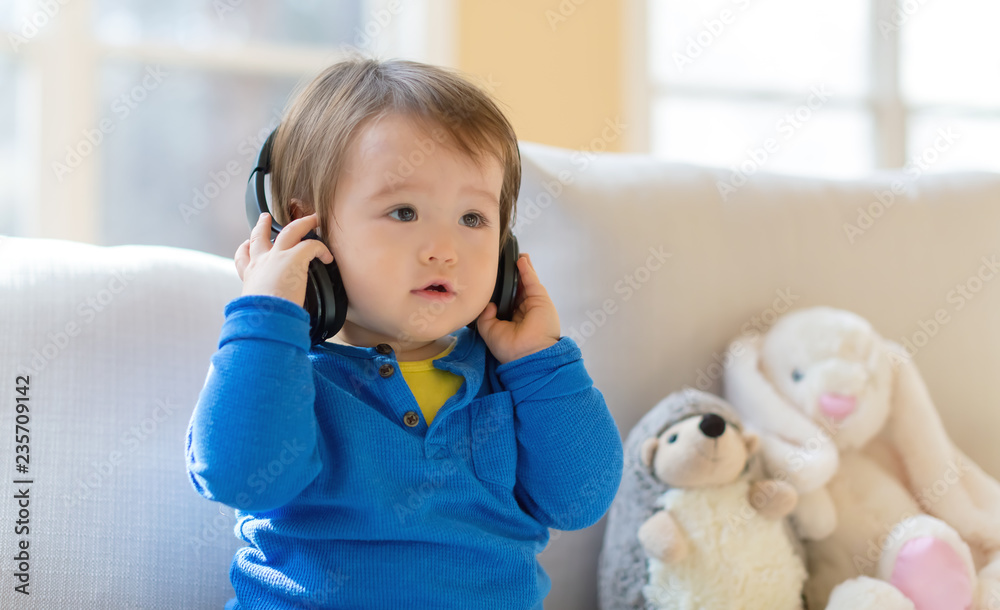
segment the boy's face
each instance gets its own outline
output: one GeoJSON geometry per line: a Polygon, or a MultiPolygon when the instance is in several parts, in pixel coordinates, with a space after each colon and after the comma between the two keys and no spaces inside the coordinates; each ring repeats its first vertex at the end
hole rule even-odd
{"type": "Polygon", "coordinates": [[[381,342],[392,343],[398,350],[413,349],[446,335],[476,319],[487,306],[496,281],[500,232],[499,199],[504,171],[499,161],[488,155],[481,170],[474,161],[451,146],[442,127],[428,129],[404,115],[390,115],[363,127],[348,150],[334,199],[332,219],[325,232],[341,273],[349,301],[347,320],[339,336],[353,345],[373,345],[381,342]],[[422,291],[430,284],[449,282],[448,293],[422,291]]]}

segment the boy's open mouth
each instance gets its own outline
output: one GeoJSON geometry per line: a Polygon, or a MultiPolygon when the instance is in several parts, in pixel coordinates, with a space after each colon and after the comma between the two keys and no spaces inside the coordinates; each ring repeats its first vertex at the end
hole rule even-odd
{"type": "Polygon", "coordinates": [[[417,292],[426,291],[445,293],[453,293],[454,291],[452,286],[448,281],[443,278],[436,278],[425,284],[423,288],[416,289],[417,292]]]}
{"type": "Polygon", "coordinates": [[[423,287],[412,291],[415,294],[435,301],[452,299],[455,295],[452,285],[442,278],[438,278],[430,282],[423,287]]]}

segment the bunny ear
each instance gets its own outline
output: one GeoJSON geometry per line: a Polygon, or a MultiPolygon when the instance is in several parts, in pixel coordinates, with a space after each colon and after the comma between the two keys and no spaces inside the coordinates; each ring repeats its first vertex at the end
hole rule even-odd
{"type": "Polygon", "coordinates": [[[747,424],[761,436],[761,453],[772,476],[784,473],[798,492],[805,493],[820,488],[833,476],[839,464],[839,454],[830,436],[785,399],[763,373],[760,366],[760,348],[763,337],[746,334],[733,341],[729,348],[730,358],[724,372],[725,399],[736,409],[747,424]]]}
{"type": "Polygon", "coordinates": [[[887,436],[902,458],[910,483],[911,489],[925,511],[945,521],[955,528],[963,538],[990,555],[1000,551],[1000,483],[988,475],[956,448],[948,436],[920,373],[910,357],[900,345],[886,340],[894,370],[894,382],[889,419],[886,424],[887,436]]]}

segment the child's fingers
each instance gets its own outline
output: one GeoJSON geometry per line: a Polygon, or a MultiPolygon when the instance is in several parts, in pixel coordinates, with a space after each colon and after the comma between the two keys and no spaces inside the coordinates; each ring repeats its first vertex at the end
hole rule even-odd
{"type": "Polygon", "coordinates": [[[242,259],[249,260],[249,246],[251,240],[247,239],[238,247],[234,255],[234,259],[238,262],[242,259]]]}
{"type": "Polygon", "coordinates": [[[240,278],[242,280],[244,276],[244,271],[249,262],[249,252],[250,240],[248,239],[243,242],[238,248],[234,256],[234,260],[237,271],[240,278]]]}
{"type": "Polygon", "coordinates": [[[517,268],[519,277],[518,288],[518,295],[523,296],[529,286],[532,284],[535,277],[532,273],[526,254],[522,253],[517,260],[517,268]]]}
{"type": "Polygon", "coordinates": [[[519,294],[523,290],[524,296],[543,295],[547,295],[547,292],[541,283],[536,273],[528,255],[522,252],[518,260],[518,269],[520,276],[519,294]]]}
{"type": "Polygon", "coordinates": [[[324,264],[331,264],[334,260],[331,251],[321,242],[314,239],[308,239],[302,241],[292,249],[296,254],[296,256],[305,258],[310,262],[314,259],[319,258],[324,264]]]}
{"type": "Polygon", "coordinates": [[[270,225],[271,221],[270,215],[265,213],[260,216],[256,224],[251,231],[248,254],[251,259],[261,254],[268,252],[271,248],[270,233],[271,229],[270,225]]]}
{"type": "Polygon", "coordinates": [[[295,220],[286,225],[280,232],[274,243],[278,248],[283,250],[291,248],[295,246],[305,238],[307,234],[317,226],[319,221],[318,214],[314,213],[295,220]]]}

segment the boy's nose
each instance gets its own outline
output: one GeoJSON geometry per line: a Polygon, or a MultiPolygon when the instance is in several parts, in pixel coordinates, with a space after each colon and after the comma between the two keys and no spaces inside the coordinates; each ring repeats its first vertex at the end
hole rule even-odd
{"type": "Polygon", "coordinates": [[[450,263],[454,261],[455,257],[453,253],[445,253],[441,251],[428,255],[428,260],[433,261],[437,261],[446,263],[450,263]]]}
{"type": "Polygon", "coordinates": [[[435,261],[441,263],[454,263],[457,257],[457,253],[453,240],[449,237],[440,233],[431,236],[427,241],[421,253],[422,260],[429,261],[435,261]]]}

